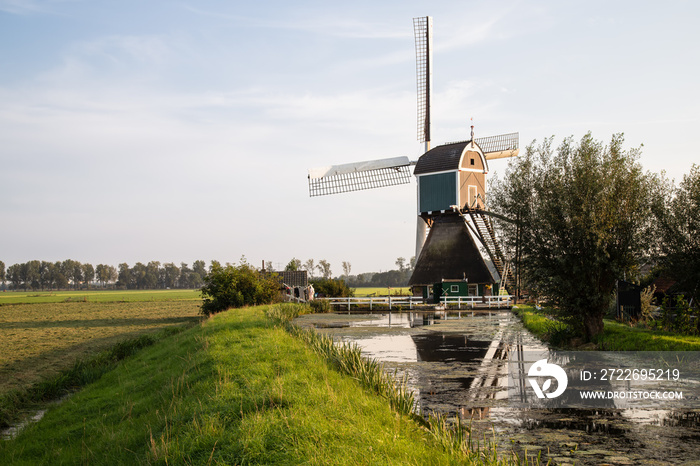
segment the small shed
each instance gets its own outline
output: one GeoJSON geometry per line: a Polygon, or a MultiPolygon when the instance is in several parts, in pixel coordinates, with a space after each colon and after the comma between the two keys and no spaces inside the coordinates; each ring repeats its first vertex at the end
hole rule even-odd
{"type": "Polygon", "coordinates": [[[483,152],[477,143],[470,141],[465,141],[438,146],[428,151],[420,157],[414,170],[418,184],[418,215],[425,214],[443,213],[452,210],[452,206],[457,206],[461,209],[470,208],[484,208],[484,201],[486,193],[486,175],[488,171],[488,164],[483,152]]]}
{"type": "Polygon", "coordinates": [[[617,318],[624,321],[632,319],[638,319],[641,315],[641,292],[643,291],[643,287],[623,280],[618,280],[617,285],[616,314],[617,318]]]}

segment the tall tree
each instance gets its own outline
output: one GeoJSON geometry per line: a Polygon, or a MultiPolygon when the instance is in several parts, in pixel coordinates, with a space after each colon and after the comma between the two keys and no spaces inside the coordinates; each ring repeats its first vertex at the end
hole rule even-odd
{"type": "Polygon", "coordinates": [[[180,275],[180,270],[175,264],[171,262],[172,263],[165,263],[163,266],[163,270],[164,284],[165,288],[169,288],[172,289],[176,287],[178,279],[180,275]]]}
{"type": "Polygon", "coordinates": [[[41,260],[39,268],[39,280],[42,289],[50,289],[52,285],[53,279],[53,263],[42,261],[41,260]]]}
{"type": "Polygon", "coordinates": [[[95,277],[95,270],[92,264],[86,263],[82,265],[82,274],[84,282],[87,288],[89,289],[89,286],[90,282],[94,281],[95,277]]]}
{"type": "Polygon", "coordinates": [[[118,279],[118,275],[117,271],[115,267],[111,265],[108,265],[107,268],[106,279],[107,277],[106,282],[114,282],[118,279]]]}
{"type": "Polygon", "coordinates": [[[28,262],[24,266],[24,271],[25,275],[24,279],[25,283],[25,288],[30,287],[33,289],[39,289],[41,286],[41,262],[38,260],[33,260],[28,262]]]}
{"type": "Polygon", "coordinates": [[[679,186],[675,189],[671,184],[670,189],[663,190],[655,198],[654,212],[657,219],[659,242],[658,246],[666,272],[677,281],[682,290],[695,299],[700,291],[700,166],[693,164],[689,173],[685,175],[679,186]]]}
{"type": "Polygon", "coordinates": [[[118,267],[118,286],[126,288],[131,288],[132,284],[132,279],[133,281],[131,270],[127,263],[121,263],[118,267]]]}
{"type": "Polygon", "coordinates": [[[189,268],[187,263],[181,262],[180,269],[180,274],[178,278],[178,288],[191,288],[190,283],[191,278],[193,271],[189,268]]]}
{"type": "Polygon", "coordinates": [[[317,266],[318,270],[320,271],[323,278],[326,279],[330,279],[332,275],[330,263],[324,259],[322,259],[317,266]]]}
{"type": "Polygon", "coordinates": [[[7,270],[7,279],[12,283],[13,289],[17,290],[22,282],[22,268],[20,264],[14,264],[9,266],[7,270]]]}
{"type": "Polygon", "coordinates": [[[395,263],[399,269],[400,272],[404,272],[406,265],[405,267],[405,263],[406,261],[404,257],[398,257],[395,262],[395,263]]]}
{"type": "Polygon", "coordinates": [[[146,274],[145,281],[143,285],[143,289],[155,289],[159,287],[159,283],[162,288],[162,283],[160,271],[161,271],[160,262],[158,261],[150,261],[146,267],[146,274]]]}
{"type": "Polygon", "coordinates": [[[68,288],[68,278],[64,271],[63,262],[58,261],[53,264],[52,279],[53,286],[57,289],[64,289],[68,288]]]}
{"type": "Polygon", "coordinates": [[[70,259],[65,259],[61,264],[60,270],[68,282],[73,284],[74,288],[77,288],[81,279],[82,279],[82,274],[80,268],[80,263],[70,259]]]}
{"type": "Polygon", "coordinates": [[[307,272],[309,276],[309,278],[313,278],[314,276],[315,267],[315,263],[314,259],[308,259],[304,264],[304,268],[307,272]]]}
{"type": "Polygon", "coordinates": [[[300,260],[293,257],[285,267],[285,271],[297,271],[301,269],[301,265],[302,265],[300,260]]]}
{"type": "Polygon", "coordinates": [[[106,278],[107,270],[107,265],[103,264],[99,264],[95,267],[95,271],[97,279],[101,284],[102,288],[104,288],[107,280],[106,278]]]}
{"type": "Polygon", "coordinates": [[[73,265],[72,276],[75,289],[80,289],[80,283],[84,280],[83,275],[83,271],[81,263],[77,261],[73,261],[73,265]]]}
{"type": "Polygon", "coordinates": [[[131,289],[145,289],[146,287],[147,266],[140,262],[136,262],[131,269],[131,289]]]}
{"type": "Polygon", "coordinates": [[[194,273],[198,274],[199,276],[203,278],[206,274],[207,273],[206,266],[206,262],[202,260],[196,260],[198,261],[194,261],[192,269],[194,273]]]}
{"type": "Polygon", "coordinates": [[[3,288],[4,288],[6,277],[6,272],[5,265],[3,261],[0,261],[0,281],[2,284],[3,288]]]}
{"type": "Polygon", "coordinates": [[[589,340],[603,331],[603,318],[609,307],[616,281],[635,269],[641,256],[647,251],[650,238],[650,198],[656,178],[643,173],[638,161],[639,149],[623,150],[623,135],[614,135],[609,145],[596,141],[589,132],[577,145],[571,138],[566,138],[554,154],[551,150],[551,139],[538,146],[534,143],[527,147],[525,156],[511,160],[505,179],[493,187],[494,195],[489,200],[491,209],[517,222],[518,227],[503,230],[510,244],[520,244],[522,249],[520,266],[528,287],[553,301],[589,340]]]}
{"type": "Polygon", "coordinates": [[[346,281],[350,280],[349,279],[350,274],[351,270],[351,263],[346,261],[343,261],[342,264],[343,272],[346,278],[346,281]]]}

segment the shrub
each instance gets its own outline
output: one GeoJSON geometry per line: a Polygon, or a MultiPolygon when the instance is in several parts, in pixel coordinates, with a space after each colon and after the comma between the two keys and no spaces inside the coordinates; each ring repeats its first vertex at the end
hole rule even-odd
{"type": "Polygon", "coordinates": [[[311,281],[312,284],[316,293],[331,297],[350,297],[354,296],[354,290],[348,287],[345,281],[338,279],[320,279],[311,281]]]}
{"type": "Polygon", "coordinates": [[[309,302],[309,304],[314,313],[327,313],[331,312],[331,306],[328,300],[321,299],[319,300],[313,300],[309,302]]]}
{"type": "Polygon", "coordinates": [[[248,305],[270,304],[276,295],[279,287],[277,283],[271,276],[262,274],[245,262],[236,266],[228,264],[224,267],[217,263],[213,263],[209,272],[204,278],[204,285],[201,290],[204,300],[201,310],[203,314],[208,316],[231,308],[236,308],[248,305]]]}
{"type": "Polygon", "coordinates": [[[663,330],[680,334],[691,335],[696,335],[700,334],[700,316],[697,310],[693,309],[683,296],[679,295],[674,298],[666,297],[663,302],[661,316],[661,321],[657,322],[659,327],[663,330]]]}
{"type": "Polygon", "coordinates": [[[654,311],[654,307],[652,303],[656,289],[655,285],[652,284],[644,289],[641,293],[640,297],[641,305],[641,313],[640,320],[646,323],[647,322],[653,319],[652,312],[654,311]]]}

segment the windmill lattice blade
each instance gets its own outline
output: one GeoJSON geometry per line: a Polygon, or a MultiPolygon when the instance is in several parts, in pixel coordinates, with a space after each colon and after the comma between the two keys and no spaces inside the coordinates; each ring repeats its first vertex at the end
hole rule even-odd
{"type": "Polygon", "coordinates": [[[410,163],[407,157],[398,157],[400,158],[387,159],[326,167],[309,170],[308,180],[310,197],[341,193],[411,183],[410,163]]]}
{"type": "Polygon", "coordinates": [[[475,138],[474,140],[479,146],[485,154],[494,152],[515,151],[519,149],[519,133],[511,133],[494,136],[479,138],[475,138]]]}
{"type": "Polygon", "coordinates": [[[417,124],[418,141],[422,143],[431,140],[430,129],[430,99],[431,87],[432,21],[431,17],[413,18],[416,54],[417,92],[418,99],[417,124]]]}

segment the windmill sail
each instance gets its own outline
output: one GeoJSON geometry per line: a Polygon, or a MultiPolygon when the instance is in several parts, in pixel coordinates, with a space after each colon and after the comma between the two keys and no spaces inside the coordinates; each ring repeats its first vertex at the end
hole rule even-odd
{"type": "Polygon", "coordinates": [[[489,160],[517,156],[519,151],[519,132],[480,138],[475,138],[474,141],[482,150],[486,159],[489,160]]]}
{"type": "Polygon", "coordinates": [[[430,148],[431,134],[430,135],[431,123],[430,115],[432,83],[432,17],[424,17],[414,18],[414,30],[416,54],[416,64],[417,84],[418,106],[417,119],[418,141],[426,145],[425,149],[426,153],[430,148]]]}
{"type": "Polygon", "coordinates": [[[352,163],[310,169],[308,173],[309,192],[310,197],[334,194],[411,183],[410,160],[406,157],[396,157],[385,159],[352,163]]]}

